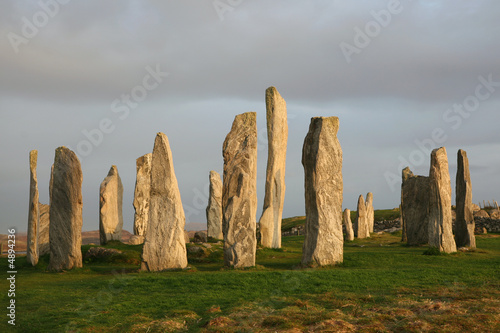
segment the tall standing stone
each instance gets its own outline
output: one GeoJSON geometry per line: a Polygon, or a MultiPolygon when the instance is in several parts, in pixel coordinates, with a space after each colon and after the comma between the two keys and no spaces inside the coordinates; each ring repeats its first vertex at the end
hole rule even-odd
{"type": "Polygon", "coordinates": [[[369,233],[373,233],[374,231],[374,215],[373,198],[373,194],[374,193],[370,192],[366,194],[366,204],[365,202],[366,208],[366,214],[367,222],[369,233]]]}
{"type": "Polygon", "coordinates": [[[256,112],[249,112],[235,116],[231,130],[226,137],[223,146],[224,169],[223,178],[222,206],[223,212],[224,256],[224,262],[226,266],[238,268],[255,266],[256,244],[256,222],[257,200],[256,182],[257,168],[257,135],[256,112]]]}
{"type": "Polygon", "coordinates": [[[147,228],[150,205],[151,175],[151,168],[152,154],[150,153],[136,159],[136,179],[134,197],[133,205],[135,210],[134,221],[134,234],[138,239],[137,243],[143,243],[147,228]]]}
{"type": "Polygon", "coordinates": [[[362,195],[360,195],[358,199],[357,212],[357,217],[355,223],[355,233],[357,238],[361,239],[365,238],[369,238],[370,236],[368,221],[367,216],[367,208],[365,202],[365,201],[362,195]]]}
{"type": "Polygon", "coordinates": [[[116,166],[112,165],[109,171],[107,177],[105,177],[100,186],[100,217],[99,221],[100,239],[100,244],[105,244],[110,241],[114,240],[121,241],[121,235],[123,227],[123,216],[122,212],[123,200],[123,186],[116,166]]]}
{"type": "Polygon", "coordinates": [[[421,245],[428,244],[429,238],[428,226],[429,224],[429,204],[430,182],[429,177],[414,175],[408,166],[402,172],[401,203],[401,214],[403,229],[403,240],[409,245],[421,245]]]}
{"type": "Polygon", "coordinates": [[[38,150],[32,150],[29,155],[30,171],[30,185],[29,208],[28,219],[27,242],[27,260],[31,265],[36,266],[39,258],[38,253],[38,238],[39,216],[40,215],[39,208],[39,196],[37,176],[37,171],[36,173],[38,150]]]}
{"type": "Polygon", "coordinates": [[[261,237],[261,243],[264,247],[275,248],[281,248],[281,230],[282,214],[286,189],[285,182],[286,156],[288,132],[286,102],[281,96],[275,87],[271,87],[266,90],[267,127],[268,141],[268,156],[264,204],[262,215],[259,222],[261,237]]]}
{"type": "Polygon", "coordinates": [[[55,156],[51,180],[50,217],[49,233],[50,243],[50,261],[48,267],[49,270],[54,271],[69,270],[67,269],[82,267],[81,241],[82,223],[82,172],[80,162],[74,152],[65,147],[58,147],[55,152],[55,156]]]}
{"type": "Polygon", "coordinates": [[[302,264],[316,266],[333,265],[343,261],[342,205],[343,195],[342,160],[342,150],[337,135],[339,128],[339,119],[335,117],[316,117],[311,119],[309,131],[304,141],[302,156],[302,163],[304,168],[305,180],[306,235],[303,247],[302,264]]]}
{"type": "Polygon", "coordinates": [[[343,221],[346,231],[346,240],[351,241],[355,240],[354,239],[354,233],[351,221],[351,212],[350,210],[346,208],[343,213],[343,221]]]}
{"type": "Polygon", "coordinates": [[[162,133],[158,133],[156,137],[152,155],[151,170],[151,185],[149,218],[143,250],[141,268],[144,271],[160,271],[172,269],[182,269],[187,267],[187,255],[186,251],[184,230],[185,224],[185,216],[181,200],[180,192],[174,170],[173,161],[168,139],[166,135],[162,133]]]}
{"type": "Polygon", "coordinates": [[[222,224],[222,182],[219,174],[215,171],[210,171],[209,178],[209,198],[208,205],[206,209],[207,227],[207,236],[216,239],[223,239],[222,224]]]}
{"type": "Polygon", "coordinates": [[[451,200],[451,184],[446,149],[442,147],[433,150],[431,155],[430,180],[429,207],[429,246],[438,248],[440,252],[450,253],[456,251],[456,244],[453,236],[452,227],[451,200]]]}
{"type": "Polygon", "coordinates": [[[39,204],[39,209],[40,213],[38,233],[38,253],[40,257],[46,254],[50,253],[49,227],[50,225],[50,216],[49,214],[50,206],[45,204],[39,204]]]}
{"type": "Polygon", "coordinates": [[[466,152],[460,149],[457,154],[458,162],[458,168],[456,176],[456,210],[455,233],[456,245],[459,247],[466,247],[475,248],[476,244],[474,232],[475,226],[472,202],[472,191],[468,157],[466,152]]]}

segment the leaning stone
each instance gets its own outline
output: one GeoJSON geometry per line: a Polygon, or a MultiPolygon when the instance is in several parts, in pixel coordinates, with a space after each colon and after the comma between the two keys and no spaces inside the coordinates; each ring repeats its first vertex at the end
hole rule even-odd
{"type": "Polygon", "coordinates": [[[369,192],[366,197],[366,204],[365,202],[366,208],[366,216],[369,233],[373,233],[374,231],[374,216],[373,197],[373,193],[369,192]]]}
{"type": "Polygon", "coordinates": [[[456,247],[465,247],[476,248],[476,242],[474,234],[475,226],[472,202],[472,191],[469,164],[466,151],[460,150],[458,152],[458,168],[456,176],[456,212],[455,233],[456,247]]]}
{"type": "Polygon", "coordinates": [[[414,175],[408,167],[402,171],[401,204],[401,213],[403,229],[403,241],[406,241],[408,245],[423,245],[428,244],[429,235],[428,228],[430,179],[427,177],[414,175]]]}
{"type": "Polygon", "coordinates": [[[151,189],[149,218],[143,250],[141,268],[144,271],[160,271],[172,269],[182,269],[187,267],[187,257],[184,234],[185,217],[173,164],[172,154],[170,148],[168,139],[166,135],[162,133],[158,133],[156,137],[152,155],[151,172],[151,189]]]}
{"type": "Polygon", "coordinates": [[[342,150],[337,135],[339,128],[339,119],[335,117],[316,117],[311,119],[309,131],[304,141],[302,156],[305,178],[306,235],[303,247],[302,264],[310,266],[334,265],[343,261],[342,205],[343,193],[342,164],[342,150]]]}
{"type": "Polygon", "coordinates": [[[288,133],[286,102],[281,96],[275,87],[270,87],[266,91],[267,128],[268,140],[268,157],[266,177],[265,194],[263,212],[259,222],[262,246],[270,248],[281,248],[281,230],[282,214],[286,188],[285,183],[286,156],[288,133]]]}
{"type": "Polygon", "coordinates": [[[50,212],[49,210],[50,222],[49,228],[50,248],[50,261],[47,269],[53,271],[59,271],[82,267],[81,239],[82,227],[82,172],[80,162],[74,152],[65,147],[60,147],[56,149],[51,182],[50,212]]]}
{"type": "Polygon", "coordinates": [[[134,197],[133,205],[135,210],[134,221],[134,235],[145,236],[147,227],[150,204],[151,174],[151,164],[152,154],[150,153],[140,157],[136,161],[136,179],[134,197]]]}
{"type": "Polygon", "coordinates": [[[209,189],[209,198],[208,205],[206,209],[207,227],[207,236],[216,239],[223,239],[222,224],[222,182],[219,174],[215,171],[210,171],[209,180],[210,184],[209,189]]]}
{"type": "Polygon", "coordinates": [[[50,206],[45,204],[39,204],[40,216],[39,222],[38,243],[38,248],[39,256],[42,256],[46,254],[50,253],[49,230],[50,222],[50,218],[49,214],[50,206]]]}
{"type": "Polygon", "coordinates": [[[114,164],[110,169],[107,176],[100,185],[100,220],[99,218],[100,242],[103,245],[110,241],[114,240],[121,241],[121,236],[123,225],[122,203],[123,201],[123,186],[116,166],[114,164]]]}
{"type": "Polygon", "coordinates": [[[30,182],[29,205],[27,239],[27,252],[26,259],[31,265],[36,266],[39,258],[38,249],[38,243],[39,221],[40,216],[39,207],[39,196],[37,176],[37,171],[36,173],[38,150],[32,150],[29,155],[30,171],[30,182]]]}
{"type": "Polygon", "coordinates": [[[257,170],[257,135],[256,112],[248,112],[235,117],[231,130],[225,139],[223,146],[224,169],[223,180],[223,194],[222,199],[224,246],[224,260],[225,266],[239,268],[255,266],[256,244],[256,222],[257,200],[256,182],[257,170]]]}
{"type": "Polygon", "coordinates": [[[430,180],[429,207],[429,246],[437,248],[441,252],[449,253],[456,252],[456,246],[452,230],[451,203],[451,186],[446,149],[443,147],[433,150],[431,155],[430,180]]]}
{"type": "Polygon", "coordinates": [[[354,233],[351,221],[351,212],[350,210],[346,208],[343,213],[343,222],[346,229],[346,240],[351,241],[355,240],[354,239],[354,233]]]}

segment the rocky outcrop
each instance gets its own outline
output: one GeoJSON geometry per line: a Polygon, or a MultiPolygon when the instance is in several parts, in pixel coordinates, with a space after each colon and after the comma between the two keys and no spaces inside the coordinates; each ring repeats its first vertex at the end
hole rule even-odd
{"type": "Polygon", "coordinates": [[[288,133],[286,102],[281,96],[275,87],[271,87],[266,90],[267,127],[268,141],[268,155],[264,203],[263,212],[259,222],[262,246],[272,248],[281,248],[281,230],[282,214],[286,188],[285,182],[286,157],[288,133]]]}
{"type": "Polygon", "coordinates": [[[345,239],[348,241],[353,241],[354,239],[354,233],[351,221],[351,213],[349,209],[345,209],[343,213],[343,223],[346,231],[346,235],[345,239]]]}
{"type": "Polygon", "coordinates": [[[402,171],[401,209],[403,229],[403,241],[412,246],[428,244],[429,235],[428,230],[429,203],[430,181],[429,177],[420,176],[414,175],[408,167],[402,171]]]}
{"type": "Polygon", "coordinates": [[[151,188],[149,218],[143,249],[142,257],[141,270],[146,271],[160,271],[172,269],[182,269],[187,267],[187,257],[184,234],[185,220],[185,216],[177,181],[174,170],[173,161],[168,139],[166,135],[162,133],[158,133],[156,137],[152,155],[151,170],[151,188]]]}
{"type": "Polygon", "coordinates": [[[306,235],[303,247],[302,264],[310,266],[334,265],[343,261],[342,207],[343,193],[342,162],[342,150],[337,135],[339,128],[339,119],[335,117],[317,117],[311,119],[309,131],[304,141],[302,156],[305,178],[306,235]]]}
{"type": "Polygon", "coordinates": [[[256,113],[248,112],[235,117],[231,130],[225,139],[223,146],[224,167],[222,204],[223,214],[224,256],[224,262],[226,266],[237,268],[255,266],[256,242],[256,221],[257,199],[256,185],[257,163],[257,138],[256,113]]]}
{"type": "Polygon", "coordinates": [[[209,198],[208,205],[206,209],[207,227],[207,236],[216,239],[223,239],[222,224],[222,182],[219,174],[215,171],[210,171],[209,180],[210,183],[209,188],[209,198]]]}
{"type": "Polygon", "coordinates": [[[50,213],[49,215],[50,206],[45,204],[39,204],[40,217],[39,221],[38,236],[38,251],[39,257],[44,255],[50,253],[49,231],[50,221],[50,213]]]}
{"type": "Polygon", "coordinates": [[[452,230],[451,201],[451,186],[446,148],[442,147],[432,151],[431,158],[431,164],[429,176],[430,180],[429,205],[429,224],[428,228],[429,234],[429,246],[437,248],[441,252],[449,253],[456,252],[456,246],[452,230]]]}
{"type": "Polygon", "coordinates": [[[40,212],[39,211],[39,196],[37,176],[37,162],[38,150],[32,150],[29,155],[30,171],[30,181],[29,204],[28,220],[27,239],[27,250],[26,259],[31,265],[36,266],[39,258],[38,249],[38,232],[40,212]]]}
{"type": "Polygon", "coordinates": [[[462,150],[459,150],[457,155],[458,161],[458,167],[456,177],[456,210],[455,233],[456,247],[466,247],[475,248],[476,244],[474,232],[475,226],[472,202],[472,191],[469,167],[469,163],[466,152],[462,150]]]}
{"type": "Polygon", "coordinates": [[[151,166],[152,154],[150,153],[136,159],[136,179],[133,205],[135,210],[134,219],[134,235],[139,237],[134,237],[135,242],[139,244],[143,242],[146,234],[150,206],[151,174],[151,166]]]}
{"type": "Polygon", "coordinates": [[[374,216],[373,197],[373,193],[369,192],[366,197],[366,204],[365,202],[366,208],[366,216],[369,233],[373,233],[374,231],[374,216]]]}
{"type": "Polygon", "coordinates": [[[100,185],[100,214],[99,218],[100,242],[102,245],[107,243],[109,241],[114,240],[121,241],[121,235],[123,227],[123,216],[122,212],[123,192],[123,186],[116,166],[114,164],[110,169],[107,176],[100,185]]]}
{"type": "Polygon", "coordinates": [[[65,147],[60,147],[56,149],[51,182],[50,209],[49,213],[50,219],[49,231],[50,247],[50,261],[47,269],[53,271],[59,271],[82,267],[81,239],[82,225],[82,172],[80,162],[74,152],[65,147]]]}
{"type": "Polygon", "coordinates": [[[357,211],[357,215],[354,228],[354,231],[357,238],[361,239],[370,237],[369,226],[367,216],[367,211],[366,205],[364,199],[362,195],[360,195],[358,199],[357,211]]]}

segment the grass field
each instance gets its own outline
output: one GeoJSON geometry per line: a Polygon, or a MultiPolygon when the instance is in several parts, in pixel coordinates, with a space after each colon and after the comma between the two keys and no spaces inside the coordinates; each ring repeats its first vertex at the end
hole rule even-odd
{"type": "MultiPolygon", "coordinates": [[[[374,235],[369,239],[345,243],[344,263],[335,267],[312,269],[299,268],[303,236],[284,237],[281,250],[257,249],[257,267],[244,270],[223,269],[221,246],[213,243],[204,255],[189,256],[190,269],[185,271],[154,273],[138,272],[141,247],[115,243],[108,246],[125,251],[123,255],[116,256],[106,262],[99,261],[85,262],[83,268],[61,273],[49,273],[45,271],[48,257],[43,257],[37,268],[29,267],[23,257],[17,258],[16,305],[17,315],[15,330],[8,326],[5,317],[0,324],[0,331],[39,332],[320,332],[500,332],[500,235],[490,234],[477,237],[478,250],[437,256],[422,255],[427,247],[408,247],[400,244],[400,233],[392,234],[374,235]]],[[[2,305],[8,302],[6,293],[2,293],[2,305]]],[[[0,289],[5,290],[7,286],[3,279],[0,289]]],[[[6,267],[6,258],[1,258],[2,267],[6,267]]]]}

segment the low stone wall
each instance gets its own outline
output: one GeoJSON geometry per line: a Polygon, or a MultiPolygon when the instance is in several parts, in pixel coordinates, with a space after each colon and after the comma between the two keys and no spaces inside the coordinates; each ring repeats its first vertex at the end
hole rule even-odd
{"type": "Polygon", "coordinates": [[[488,233],[499,233],[500,231],[500,219],[495,219],[479,217],[475,217],[475,233],[483,233],[483,228],[487,230],[488,233]]]}

